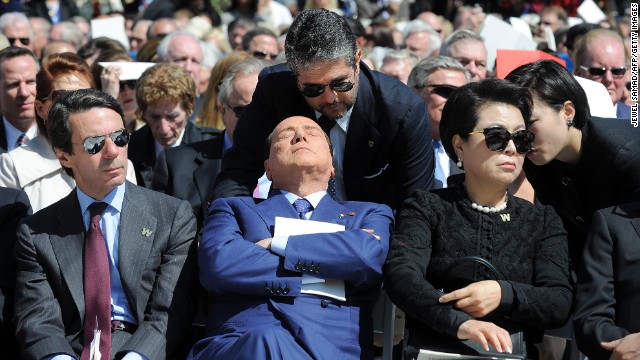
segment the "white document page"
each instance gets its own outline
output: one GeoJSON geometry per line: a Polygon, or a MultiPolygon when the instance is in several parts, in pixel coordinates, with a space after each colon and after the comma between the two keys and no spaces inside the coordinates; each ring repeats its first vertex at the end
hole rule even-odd
{"type": "MultiPolygon", "coordinates": [[[[274,236],[286,236],[301,235],[323,233],[331,233],[345,230],[345,226],[337,224],[310,220],[296,219],[280,217],[276,217],[275,222],[274,236]]],[[[344,282],[343,280],[326,280],[303,274],[302,279],[302,288],[301,292],[311,294],[330,297],[342,301],[346,301],[344,282]]]]}

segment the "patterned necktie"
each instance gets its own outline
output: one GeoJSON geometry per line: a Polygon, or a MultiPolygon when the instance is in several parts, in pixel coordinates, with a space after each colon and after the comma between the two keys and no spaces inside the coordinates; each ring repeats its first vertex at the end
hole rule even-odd
{"type": "Polygon", "coordinates": [[[85,305],[83,349],[80,360],[88,360],[95,329],[101,330],[99,350],[103,359],[110,359],[111,343],[111,307],[109,262],[105,240],[100,225],[101,215],[109,204],[102,202],[95,202],[89,206],[90,218],[89,230],[85,238],[84,253],[84,291],[85,305]]]}
{"type": "Polygon", "coordinates": [[[295,200],[293,204],[294,207],[298,213],[300,219],[306,219],[306,216],[305,216],[308,212],[312,210],[313,206],[311,205],[309,201],[303,198],[298,198],[300,199],[295,200]]]}
{"type": "Polygon", "coordinates": [[[21,147],[26,146],[29,140],[29,139],[24,133],[20,135],[16,143],[18,147],[21,147]]]}
{"type": "Polygon", "coordinates": [[[323,115],[321,115],[318,119],[317,121],[320,126],[325,133],[329,136],[330,136],[330,132],[332,128],[336,125],[336,121],[328,118],[327,116],[323,115]]]}

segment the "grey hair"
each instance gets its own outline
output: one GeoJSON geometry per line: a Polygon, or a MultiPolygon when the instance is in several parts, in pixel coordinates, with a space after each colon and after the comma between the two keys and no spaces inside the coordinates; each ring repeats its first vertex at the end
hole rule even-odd
{"type": "Polygon", "coordinates": [[[0,32],[4,33],[5,28],[12,25],[17,23],[21,23],[26,24],[27,28],[29,29],[30,39],[34,38],[33,37],[33,31],[27,16],[21,12],[11,12],[3,14],[0,18],[0,32]]]}
{"type": "Polygon", "coordinates": [[[418,56],[412,53],[407,50],[401,49],[403,50],[392,50],[387,52],[384,56],[382,63],[383,65],[388,62],[396,60],[397,61],[407,61],[410,65],[413,68],[418,62],[420,60],[418,56]]]}
{"type": "Polygon", "coordinates": [[[178,30],[171,33],[165,37],[163,39],[160,43],[157,49],[157,57],[160,62],[166,62],[168,55],[168,47],[175,37],[180,36],[186,36],[191,38],[198,43],[202,53],[202,46],[201,42],[193,33],[186,31],[182,30],[178,30]]]}
{"type": "Polygon", "coordinates": [[[214,44],[210,42],[202,42],[200,43],[202,50],[203,55],[202,66],[208,69],[212,69],[215,65],[223,56],[223,52],[214,44]]]}
{"type": "Polygon", "coordinates": [[[289,67],[296,74],[305,69],[313,69],[318,62],[327,62],[337,60],[345,60],[348,66],[356,68],[355,57],[357,52],[356,37],[345,19],[334,12],[324,9],[309,9],[301,12],[294,20],[287,33],[285,44],[285,53],[289,67]]]}
{"type": "Polygon", "coordinates": [[[236,63],[230,67],[220,84],[218,92],[218,98],[221,103],[226,104],[232,90],[232,83],[237,75],[248,75],[257,74],[266,67],[271,65],[271,62],[254,58],[249,58],[249,59],[236,63]]]}
{"type": "Polygon", "coordinates": [[[484,40],[482,36],[476,33],[466,29],[462,29],[455,31],[451,34],[444,40],[440,49],[440,55],[446,56],[450,56],[449,49],[453,44],[459,41],[464,40],[475,40],[481,42],[484,46],[484,40]]]}
{"type": "Polygon", "coordinates": [[[61,33],[61,37],[59,40],[72,44],[77,48],[83,45],[83,41],[85,36],[75,23],[68,21],[63,21],[53,26],[58,26],[62,27],[61,33]]]}
{"type": "Polygon", "coordinates": [[[420,19],[416,19],[409,22],[403,31],[403,40],[406,40],[409,35],[413,33],[424,32],[429,33],[429,55],[439,48],[441,44],[440,36],[432,27],[420,19]]]}
{"type": "Polygon", "coordinates": [[[459,71],[465,74],[465,76],[467,83],[471,82],[472,78],[470,74],[458,60],[445,56],[437,56],[435,57],[427,57],[418,62],[413,68],[408,79],[407,86],[412,88],[424,86],[429,76],[438,70],[444,69],[446,70],[459,71]]]}

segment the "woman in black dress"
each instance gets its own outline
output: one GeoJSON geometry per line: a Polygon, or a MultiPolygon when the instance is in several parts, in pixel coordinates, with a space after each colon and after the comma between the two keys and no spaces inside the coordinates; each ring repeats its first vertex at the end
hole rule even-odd
{"type": "Polygon", "coordinates": [[[560,219],[551,207],[536,205],[510,195],[507,190],[520,173],[525,156],[535,136],[524,127],[531,114],[531,97],[526,89],[502,80],[490,79],[462,87],[449,98],[444,108],[440,128],[443,144],[448,155],[460,166],[464,163],[465,181],[460,185],[431,192],[417,191],[405,202],[398,216],[385,269],[385,283],[389,295],[395,304],[407,313],[408,349],[426,349],[473,354],[461,340],[470,340],[485,349],[490,345],[501,353],[515,351],[509,334],[523,333],[526,341],[528,357],[536,358],[537,353],[533,344],[541,341],[543,329],[561,326],[566,320],[571,309],[572,290],[565,232],[560,219]]]}

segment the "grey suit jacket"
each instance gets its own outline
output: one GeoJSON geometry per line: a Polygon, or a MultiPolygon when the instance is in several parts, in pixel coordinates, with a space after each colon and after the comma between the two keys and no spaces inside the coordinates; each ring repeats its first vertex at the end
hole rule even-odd
{"type": "MultiPolygon", "coordinates": [[[[195,220],[188,203],[139,187],[127,182],[119,228],[118,269],[130,308],[140,327],[132,334],[116,331],[113,338],[112,357],[118,357],[129,351],[138,352],[151,360],[167,358],[180,346],[188,332],[195,306],[196,266],[195,220]],[[143,235],[144,228],[152,230],[150,235],[143,235]]],[[[74,356],[81,354],[83,343],[84,296],[83,291],[83,247],[85,231],[75,189],[68,196],[30,217],[19,227],[16,251],[17,267],[15,324],[17,339],[25,359],[40,359],[53,353],[64,353],[74,356]]]]}

